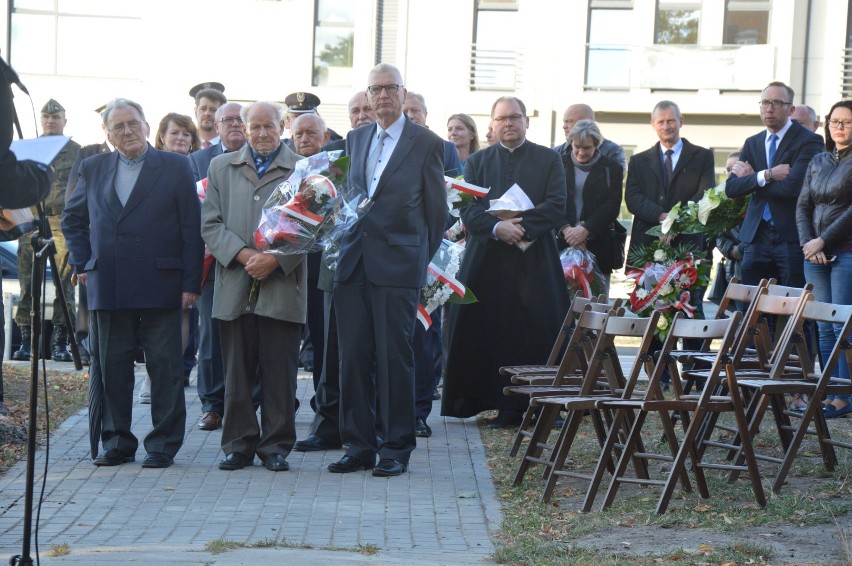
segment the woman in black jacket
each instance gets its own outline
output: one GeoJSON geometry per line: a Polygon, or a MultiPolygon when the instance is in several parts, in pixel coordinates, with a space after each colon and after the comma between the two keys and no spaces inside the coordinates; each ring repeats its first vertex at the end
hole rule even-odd
{"type": "MultiPolygon", "coordinates": [[[[852,100],[844,100],[833,105],[826,119],[825,133],[826,151],[814,157],[808,167],[802,189],[798,199],[796,217],[799,239],[805,258],[804,268],[806,280],[814,285],[813,294],[817,301],[848,305],[852,303],[852,196],[852,100]]],[[[835,418],[852,414],[852,396],[830,396],[822,403],[826,418],[835,418]]],[[[818,323],[819,347],[822,360],[827,360],[841,330],[830,323],[818,323]]],[[[840,358],[836,375],[848,380],[851,375],[844,356],[840,358]]]]}
{"type": "Polygon", "coordinates": [[[560,231],[565,242],[574,248],[585,249],[593,253],[606,281],[606,292],[608,296],[611,272],[622,267],[612,256],[609,229],[618,216],[622,199],[623,173],[622,167],[601,155],[599,148],[604,139],[595,122],[588,120],[580,120],[569,131],[568,141],[571,147],[570,154],[563,155],[563,164],[565,169],[567,189],[566,216],[567,223],[560,231]]]}

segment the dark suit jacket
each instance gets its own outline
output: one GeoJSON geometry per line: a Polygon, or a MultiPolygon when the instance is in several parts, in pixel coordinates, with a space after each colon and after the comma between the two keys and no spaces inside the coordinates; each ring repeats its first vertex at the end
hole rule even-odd
{"type": "MultiPolygon", "coordinates": [[[[427,129],[413,123],[406,118],[401,136],[378,182],[373,206],[342,240],[339,262],[335,275],[335,282],[345,281],[350,278],[359,260],[363,260],[366,276],[373,284],[385,286],[419,288],[425,283],[426,267],[440,244],[447,215],[446,194],[444,187],[442,159],[443,151],[442,139],[427,129]]],[[[365,169],[372,136],[376,135],[377,125],[351,130],[347,136],[347,154],[351,156],[351,163],[348,177],[351,189],[366,197],[368,186],[365,169]]]]}
{"type": "Polygon", "coordinates": [[[114,183],[119,157],[118,152],[95,155],[81,163],[79,180],[66,205],[61,224],[70,254],[70,261],[78,273],[88,272],[88,300],[90,310],[146,309],[151,308],[180,308],[182,292],[199,293],[202,267],[203,245],[200,234],[200,207],[188,160],[182,155],[157,150],[149,146],[140,174],[126,204],[122,207],[115,190],[114,183]]]}
{"type": "Polygon", "coordinates": [[[445,175],[452,177],[457,177],[464,174],[461,162],[459,158],[457,149],[453,143],[443,139],[444,150],[443,155],[443,165],[445,175]]]}
{"type": "MultiPolygon", "coordinates": [[[[637,245],[650,243],[657,238],[646,234],[647,230],[659,224],[659,217],[661,213],[669,211],[678,202],[682,204],[700,199],[706,189],[715,186],[714,158],[711,150],[692,144],[684,138],[682,152],[678,159],[669,188],[665,191],[663,167],[659,142],[649,149],[632,156],[628,166],[625,199],[628,209],[634,216],[631,238],[631,250],[637,245]]],[[[694,243],[700,246],[701,242],[699,237],[694,243]]]]}
{"type": "Polygon", "coordinates": [[[210,163],[213,158],[224,153],[224,149],[221,143],[218,143],[206,148],[195,151],[189,155],[192,173],[196,182],[201,180],[207,177],[210,163]]]}
{"type": "Polygon", "coordinates": [[[759,188],[756,175],[767,168],[765,143],[766,129],[746,140],[740,155],[740,160],[748,162],[756,173],[742,177],[730,176],[726,183],[726,194],[730,197],[740,197],[751,194],[751,198],[738,236],[742,242],[751,243],[759,226],[767,201],[778,234],[788,242],[799,242],[795,218],[796,205],[808,165],[812,158],[823,150],[823,139],[818,135],[810,131],[793,121],[792,125],[778,145],[774,164],[787,164],[791,166],[790,174],[782,181],[773,181],[759,188]]]}

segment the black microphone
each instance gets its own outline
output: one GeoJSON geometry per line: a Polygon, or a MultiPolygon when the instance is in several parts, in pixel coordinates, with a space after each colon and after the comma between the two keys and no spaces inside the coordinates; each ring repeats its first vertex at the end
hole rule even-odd
{"type": "Polygon", "coordinates": [[[0,57],[0,72],[8,83],[14,84],[23,92],[29,96],[30,95],[26,87],[24,86],[15,70],[4,60],[0,57]]]}

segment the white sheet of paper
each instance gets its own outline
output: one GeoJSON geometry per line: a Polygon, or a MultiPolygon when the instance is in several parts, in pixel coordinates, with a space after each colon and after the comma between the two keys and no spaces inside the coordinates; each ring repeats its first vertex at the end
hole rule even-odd
{"type": "Polygon", "coordinates": [[[46,165],[50,165],[55,158],[71,138],[67,136],[57,135],[50,135],[32,139],[20,140],[13,140],[10,147],[11,150],[19,161],[26,160],[31,160],[46,165]]]}

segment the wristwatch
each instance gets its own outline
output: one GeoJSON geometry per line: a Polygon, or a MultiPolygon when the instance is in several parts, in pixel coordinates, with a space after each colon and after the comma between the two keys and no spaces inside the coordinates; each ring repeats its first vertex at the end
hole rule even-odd
{"type": "Polygon", "coordinates": [[[765,182],[770,182],[773,180],[772,177],[772,168],[765,170],[764,178],[765,182]]]}

